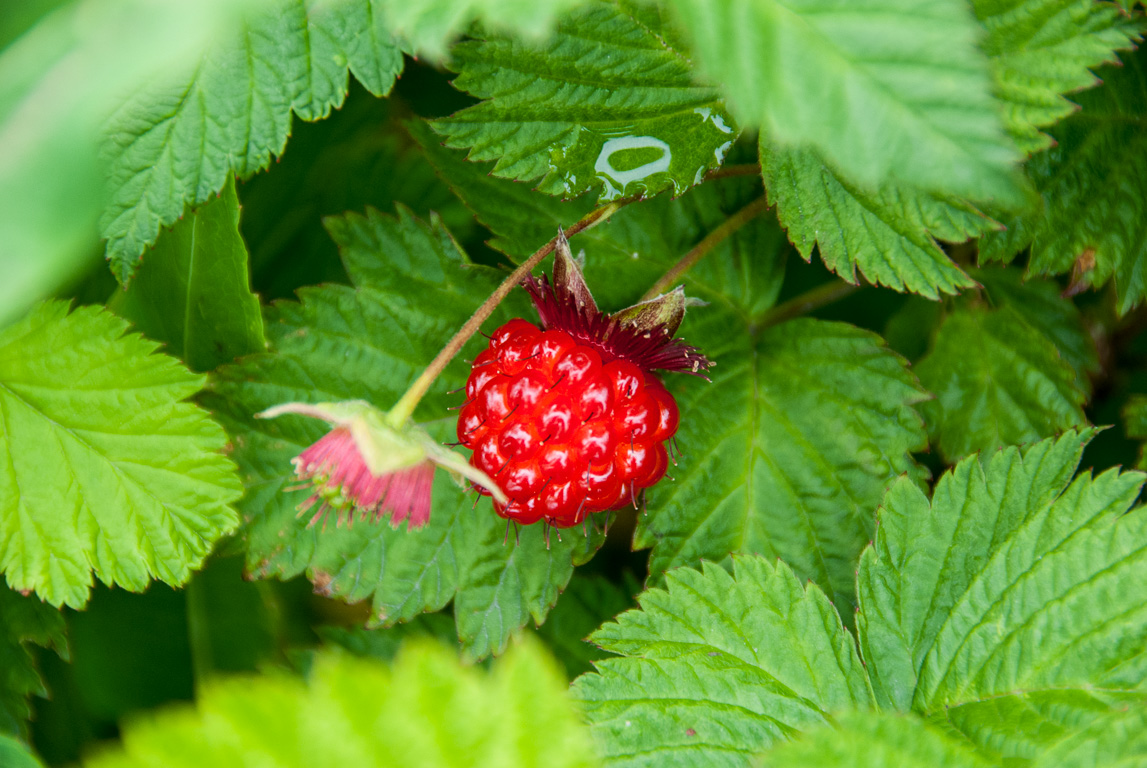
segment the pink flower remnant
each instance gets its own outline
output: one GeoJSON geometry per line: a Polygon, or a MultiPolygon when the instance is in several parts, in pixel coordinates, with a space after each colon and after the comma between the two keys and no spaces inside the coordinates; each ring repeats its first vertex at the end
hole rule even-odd
{"type": "Polygon", "coordinates": [[[298,478],[312,482],[316,492],[299,507],[300,515],[321,501],[320,507],[310,521],[311,526],[325,517],[331,509],[335,510],[340,524],[344,519],[351,524],[357,512],[365,517],[371,514],[376,522],[389,514],[391,526],[396,527],[406,520],[410,529],[423,527],[429,519],[431,510],[431,496],[435,465],[428,460],[397,471],[379,476],[371,473],[348,428],[339,425],[292,460],[298,478]]]}

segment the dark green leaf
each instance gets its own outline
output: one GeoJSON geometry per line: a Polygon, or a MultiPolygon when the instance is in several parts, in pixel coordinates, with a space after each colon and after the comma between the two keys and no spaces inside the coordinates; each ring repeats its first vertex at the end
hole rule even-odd
{"type": "MultiPolygon", "coordinates": [[[[1132,396],[1126,406],[1123,413],[1126,434],[1129,438],[1142,441],[1147,440],[1147,396],[1132,396]]],[[[1136,466],[1141,469],[1147,469],[1147,450],[1141,445],[1138,462],[1136,466]]]]}
{"type": "Polygon", "coordinates": [[[65,678],[76,700],[71,703],[73,720],[82,722],[89,731],[86,738],[112,727],[131,713],[160,706],[172,701],[183,701],[193,698],[196,682],[194,670],[187,592],[156,584],[141,595],[97,585],[85,610],[68,615],[68,632],[73,658],[65,678]]]}
{"type": "Polygon", "coordinates": [[[257,174],[239,187],[243,208],[241,231],[251,250],[252,283],[268,298],[290,297],[301,285],[346,281],[337,250],[322,222],[325,217],[372,207],[392,213],[398,200],[422,217],[437,211],[450,231],[464,241],[475,229],[472,216],[437,177],[416,146],[405,136],[394,115],[394,100],[377,98],[353,83],[345,105],[325,120],[295,125],[285,153],[264,173],[257,174]]]}
{"type": "Polygon", "coordinates": [[[626,591],[601,576],[586,576],[575,574],[561,599],[538,629],[538,633],[553,651],[571,679],[592,669],[592,662],[609,656],[587,641],[591,633],[607,620],[634,606],[632,597],[640,588],[636,582],[628,585],[630,589],[626,591]]]}
{"type": "Polygon", "coordinates": [[[814,244],[826,266],[851,283],[857,282],[857,267],[867,281],[936,298],[941,293],[954,293],[975,283],[943,253],[935,238],[958,242],[991,230],[996,224],[965,202],[922,192],[902,184],[886,181],[877,192],[848,182],[828,168],[814,151],[780,148],[762,139],[760,149],[762,170],[771,201],[776,204],[779,218],[805,260],[811,260],[814,244]]]}
{"type": "MultiPolygon", "coordinates": [[[[644,290],[732,214],[759,198],[761,191],[758,179],[742,178],[709,182],[677,199],[664,195],[622,208],[604,223],[577,236],[572,247],[586,252],[585,274],[600,307],[611,312],[636,302],[644,290]]],[[[593,209],[588,200],[561,201],[529,189],[526,185],[490,175],[492,164],[465,162],[462,153],[442,147],[426,129],[414,124],[410,129],[439,173],[483,223],[497,235],[491,244],[516,260],[522,260],[555,235],[558,226],[567,227],[593,209]]],[[[689,295],[709,301],[731,302],[755,320],[772,306],[781,288],[788,251],[783,232],[771,215],[760,215],[718,245],[689,272],[685,281],[689,295]]]]}
{"type": "MultiPolygon", "coordinates": [[[[517,260],[522,260],[554,236],[557,226],[568,227],[593,210],[594,202],[589,195],[567,201],[537,192],[527,184],[493,176],[494,162],[466,161],[464,152],[449,149],[442,145],[441,140],[423,121],[410,121],[407,125],[408,130],[422,148],[430,164],[480,222],[495,234],[489,245],[517,260]]],[[[592,230],[577,241],[584,248],[584,239],[597,236],[598,232],[592,230]]]]}
{"type": "Polygon", "coordinates": [[[700,182],[706,172],[721,164],[737,133],[714,90],[694,84],[689,58],[674,46],[655,7],[596,2],[561,19],[555,34],[540,48],[496,35],[455,47],[452,66],[459,71],[455,86],[485,101],[432,124],[450,146],[469,148],[472,161],[497,160],[492,173],[505,178],[538,182],[538,190],[571,198],[593,189],[603,201],[636,194],[649,196],[670,187],[677,195],[700,182]]]}
{"type": "Polygon", "coordinates": [[[805,319],[770,327],[753,336],[737,316],[714,305],[694,312],[690,336],[717,363],[711,384],[696,382],[677,393],[682,416],[679,466],[671,471],[677,479],[653,490],[650,515],[640,520],[634,545],[654,547],[649,566],[653,573],[703,559],[722,560],[731,552],[758,552],[785,559],[801,577],[816,580],[842,610],[852,608],[856,558],[873,534],[872,512],[890,481],[907,471],[919,480],[923,474],[908,455],[925,447],[924,426],[912,405],[926,398],[901,358],[888,350],[875,335],[844,324],[805,319]]]}
{"type": "Polygon", "coordinates": [[[369,0],[273,0],[268,7],[237,25],[192,67],[172,76],[161,77],[119,107],[106,128],[105,155],[110,168],[110,200],[100,223],[114,271],[124,283],[131,277],[146,246],[154,241],[161,227],[173,224],[188,204],[205,203],[233,175],[250,176],[283,152],[293,114],[305,120],[321,119],[343,102],[347,92],[348,70],[375,95],[386,95],[402,67],[402,56],[369,0]]]}
{"type": "Polygon", "coordinates": [[[1141,23],[1130,20],[1111,3],[1082,0],[973,0],[972,7],[988,33],[982,47],[991,60],[997,96],[1004,105],[1005,126],[1022,150],[1029,153],[1048,148],[1052,140],[1039,130],[1055,123],[1070,114],[1076,107],[1064,97],[1099,83],[1090,70],[1101,64],[1117,61],[1115,50],[1131,48],[1142,27],[1141,23]]]}
{"type": "Polygon", "coordinates": [[[953,461],[972,452],[1037,440],[1087,422],[1081,409],[1086,397],[1076,373],[1060,355],[1054,343],[1007,303],[994,311],[972,300],[959,303],[941,324],[928,355],[915,366],[921,382],[937,399],[922,406],[932,440],[947,460],[953,461]]]}
{"type": "Polygon", "coordinates": [[[168,350],[196,371],[206,371],[242,355],[262,350],[265,344],[258,298],[250,292],[246,248],[239,232],[239,205],[233,180],[226,184],[220,196],[202,205],[162,233],[147,255],[147,260],[129,289],[119,289],[108,305],[150,338],[165,343],[168,350]]]}
{"type": "Polygon", "coordinates": [[[1058,284],[1048,280],[1024,279],[1019,269],[976,269],[971,274],[984,288],[989,298],[996,306],[1010,306],[1029,324],[1054,344],[1060,355],[1075,371],[1076,387],[1086,394],[1091,390],[1090,375],[1098,373],[1099,363],[1095,340],[1091,336],[1079,311],[1070,300],[1064,298],[1058,284]]]}
{"type": "Polygon", "coordinates": [[[325,645],[339,647],[357,656],[389,662],[393,660],[403,645],[416,638],[436,640],[444,645],[457,644],[455,623],[452,617],[443,613],[429,613],[418,616],[410,621],[387,628],[370,629],[361,627],[347,628],[330,626],[317,628],[317,632],[325,645]]]}
{"type": "Polygon", "coordinates": [[[1007,230],[984,238],[981,247],[981,259],[1008,261],[1025,248],[1032,247],[1027,271],[1035,275],[1071,273],[1073,285],[1098,287],[1111,279],[1115,284],[1118,311],[1123,314],[1142,302],[1147,290],[1147,213],[1143,208],[1147,197],[1147,50],[1121,56],[1122,67],[1105,67],[1100,73],[1107,82],[1101,87],[1076,96],[1082,110],[1050,131],[1058,145],[1030,159],[1026,169],[1040,194],[1040,204],[1021,214],[1003,218],[1007,230]]]}
{"type": "MultiPolygon", "coordinates": [[[[27,721],[31,713],[28,698],[32,695],[46,696],[47,692],[41,679],[30,649],[31,644],[47,647],[66,657],[68,653],[63,614],[33,596],[23,596],[0,584],[0,758],[3,753],[4,733],[27,736],[27,721]]],[[[0,765],[10,765],[0,759],[0,765]]]]}
{"type": "Polygon", "coordinates": [[[873,189],[894,180],[914,188],[984,201],[1016,199],[1018,187],[1012,165],[1018,156],[1000,126],[997,104],[992,97],[989,63],[977,47],[981,29],[962,0],[898,0],[839,2],[835,0],[728,0],[719,4],[702,0],[673,0],[684,31],[693,41],[699,67],[727,93],[730,108],[743,124],[759,127],[771,143],[817,150],[850,183],[873,189]]]}
{"type": "Polygon", "coordinates": [[[12,737],[0,734],[0,764],[8,768],[42,768],[42,764],[29,749],[12,737]]]}
{"type": "Polygon", "coordinates": [[[205,568],[194,575],[186,588],[188,634],[196,679],[201,682],[209,676],[226,672],[255,671],[278,650],[276,625],[280,619],[273,590],[267,583],[243,580],[243,562],[240,558],[214,556],[205,568]]]}

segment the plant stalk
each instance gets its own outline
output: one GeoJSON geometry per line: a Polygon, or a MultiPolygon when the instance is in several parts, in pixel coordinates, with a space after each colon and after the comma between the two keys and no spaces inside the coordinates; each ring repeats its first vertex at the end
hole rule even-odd
{"type": "MultiPolygon", "coordinates": [[[[543,259],[554,251],[558,238],[554,237],[518,266],[483,303],[447,343],[389,412],[389,418],[393,426],[399,426],[409,419],[420,401],[440,374],[499,304],[543,259]]],[[[616,200],[592,211],[565,231],[566,237],[571,237],[606,220],[637,197],[616,200]]]]}
{"type": "Polygon", "coordinates": [[[659,279],[650,288],[640,300],[645,301],[655,298],[671,288],[680,278],[710,251],[720,243],[769,207],[767,199],[762,196],[747,205],[727,219],[685,255],[659,279]]]}
{"type": "Polygon", "coordinates": [[[810,290],[774,307],[765,314],[757,327],[766,328],[806,314],[844,298],[861,288],[862,284],[851,284],[838,279],[810,290]]]}
{"type": "Polygon", "coordinates": [[[756,163],[747,163],[724,166],[708,174],[705,178],[706,181],[716,179],[747,176],[756,176],[761,174],[761,166],[756,163]]]}

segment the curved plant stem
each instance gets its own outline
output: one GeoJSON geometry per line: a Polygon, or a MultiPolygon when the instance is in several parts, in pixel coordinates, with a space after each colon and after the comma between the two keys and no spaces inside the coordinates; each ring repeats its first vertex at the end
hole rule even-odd
{"type": "Polygon", "coordinates": [[[821,285],[774,307],[766,313],[758,325],[758,328],[766,328],[808,313],[839,300],[860,289],[862,284],[849,284],[840,279],[821,285]]]}
{"type": "Polygon", "coordinates": [[[705,177],[706,180],[718,179],[722,178],[760,175],[761,171],[760,165],[756,163],[748,163],[744,164],[740,164],[725,166],[712,172],[705,177]]]}
{"type": "Polygon", "coordinates": [[[750,203],[728,218],[685,255],[659,279],[650,288],[640,300],[644,301],[649,300],[665,292],[704,256],[721,242],[761,213],[769,208],[766,197],[761,197],[750,203]]]}
{"type": "MultiPolygon", "coordinates": [[[[410,417],[417,405],[438,376],[500,303],[542,259],[554,251],[558,239],[556,236],[540,248],[513,271],[455,334],[389,412],[389,418],[394,426],[400,425],[410,417]]],[[[565,231],[566,237],[571,237],[604,221],[625,205],[638,199],[634,197],[616,200],[592,211],[565,231]]]]}

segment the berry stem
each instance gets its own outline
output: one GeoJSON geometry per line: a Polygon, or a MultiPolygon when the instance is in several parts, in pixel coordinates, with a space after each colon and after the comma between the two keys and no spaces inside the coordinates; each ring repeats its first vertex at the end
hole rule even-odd
{"type": "Polygon", "coordinates": [[[852,284],[839,280],[833,280],[810,290],[774,307],[764,315],[758,327],[763,328],[769,327],[808,313],[844,298],[862,287],[860,284],[852,284]]]}
{"type": "MultiPolygon", "coordinates": [[[[391,423],[397,427],[410,418],[419,402],[439,375],[500,303],[531,271],[539,263],[555,249],[559,237],[554,237],[518,266],[479,307],[471,317],[455,334],[388,413],[391,423]]],[[[639,198],[631,197],[616,200],[592,211],[565,231],[566,237],[571,237],[606,220],[618,210],[639,198]]]]}
{"type": "Polygon", "coordinates": [[[686,254],[658,280],[650,288],[640,301],[647,301],[657,297],[669,289],[692,267],[721,242],[757,216],[769,208],[768,200],[763,196],[750,203],[728,218],[686,254]]]}

